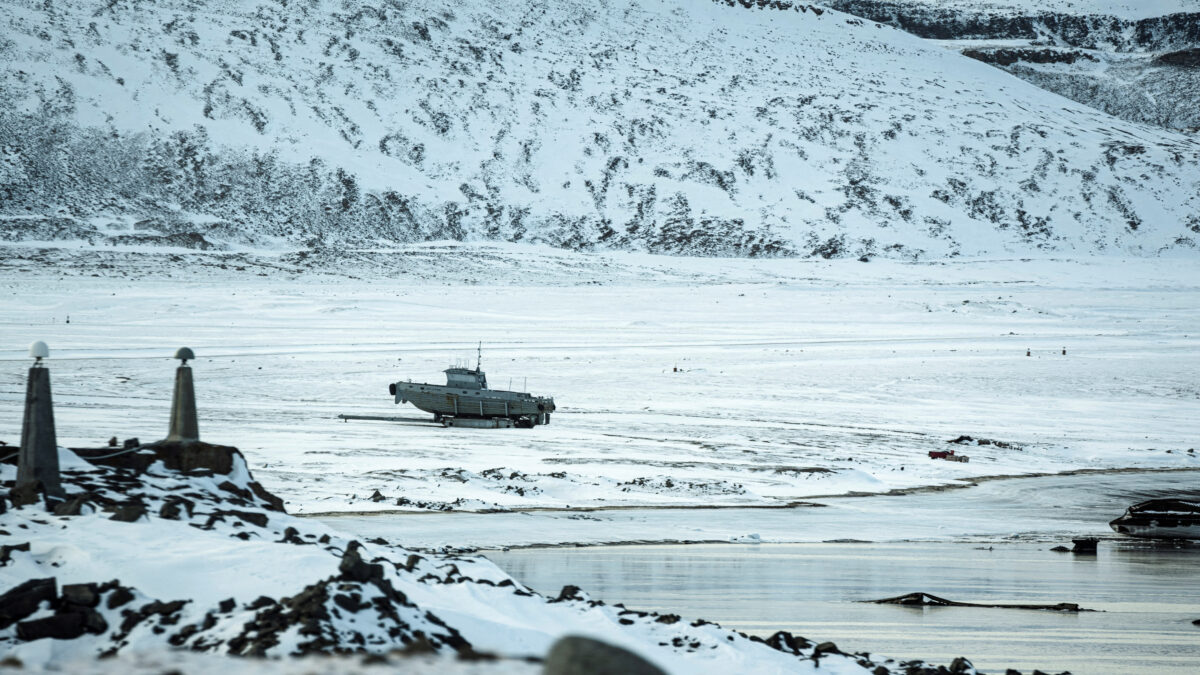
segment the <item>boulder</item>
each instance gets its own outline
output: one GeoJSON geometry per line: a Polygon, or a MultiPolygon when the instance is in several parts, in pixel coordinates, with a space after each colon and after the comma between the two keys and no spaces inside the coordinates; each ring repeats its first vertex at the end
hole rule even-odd
{"type": "Polygon", "coordinates": [[[816,645],[813,650],[812,657],[817,659],[826,654],[842,654],[834,642],[823,642],[816,645]]]}
{"type": "Polygon", "coordinates": [[[31,641],[44,638],[65,639],[74,639],[84,634],[87,624],[85,615],[81,612],[67,612],[35,620],[17,623],[17,635],[20,640],[31,641]]]}
{"type": "Polygon", "coordinates": [[[344,579],[361,582],[366,582],[372,580],[381,580],[383,576],[383,567],[379,564],[366,563],[360,555],[361,545],[358,541],[351,541],[347,546],[338,569],[344,579]]]}
{"type": "Polygon", "coordinates": [[[92,497],[89,493],[80,493],[69,496],[66,500],[55,505],[52,512],[57,516],[76,516],[81,514],[82,507],[89,502],[92,497]]]}
{"type": "Polygon", "coordinates": [[[107,622],[101,614],[93,609],[88,609],[84,614],[85,632],[93,634],[102,634],[108,630],[108,626],[107,622]]]}
{"type": "Polygon", "coordinates": [[[62,601],[67,604],[79,607],[92,608],[99,606],[100,597],[97,584],[93,583],[81,583],[79,584],[67,584],[62,587],[62,601]]]}
{"type": "Polygon", "coordinates": [[[180,520],[182,512],[182,507],[180,501],[165,501],[162,505],[159,512],[159,517],[168,520],[180,520]]]}
{"type": "Polygon", "coordinates": [[[129,501],[112,507],[113,513],[109,520],[121,522],[134,522],[140,519],[146,515],[146,505],[140,501],[129,501]]]}
{"type": "Polygon", "coordinates": [[[39,501],[41,493],[44,491],[41,482],[37,480],[33,480],[16,486],[11,489],[9,493],[9,498],[16,507],[35,504],[39,501]]]}
{"type": "Polygon", "coordinates": [[[14,623],[27,617],[37,611],[42,602],[48,601],[52,603],[57,599],[57,585],[56,578],[50,578],[29,580],[0,595],[0,630],[8,627],[14,623]]]}
{"type": "Polygon", "coordinates": [[[108,609],[114,609],[130,602],[134,599],[134,595],[130,589],[122,586],[117,586],[107,598],[105,604],[108,609]]]}
{"type": "Polygon", "coordinates": [[[956,657],[951,663],[949,667],[950,673],[957,675],[964,675],[975,672],[975,669],[972,663],[964,657],[956,657]]]}
{"type": "Polygon", "coordinates": [[[635,653],[620,647],[589,638],[578,636],[566,636],[554,643],[544,661],[543,675],[665,675],[664,671],[635,653]]]}
{"type": "Polygon", "coordinates": [[[9,545],[0,545],[0,566],[6,566],[11,560],[11,553],[14,551],[21,551],[28,552],[30,549],[30,544],[27,542],[21,544],[9,545]]]}

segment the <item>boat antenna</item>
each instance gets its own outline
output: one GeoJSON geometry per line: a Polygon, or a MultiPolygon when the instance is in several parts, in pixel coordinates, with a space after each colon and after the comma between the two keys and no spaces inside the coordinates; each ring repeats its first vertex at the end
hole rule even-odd
{"type": "Polygon", "coordinates": [[[481,341],[480,341],[477,348],[477,362],[476,371],[479,372],[481,365],[481,341]]]}

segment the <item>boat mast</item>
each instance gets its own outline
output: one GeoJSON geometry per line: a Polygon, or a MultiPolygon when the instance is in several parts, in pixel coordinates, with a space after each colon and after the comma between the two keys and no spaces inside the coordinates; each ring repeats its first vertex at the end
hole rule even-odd
{"type": "Polygon", "coordinates": [[[477,348],[477,361],[476,372],[480,372],[481,362],[481,341],[480,341],[477,348]]]}

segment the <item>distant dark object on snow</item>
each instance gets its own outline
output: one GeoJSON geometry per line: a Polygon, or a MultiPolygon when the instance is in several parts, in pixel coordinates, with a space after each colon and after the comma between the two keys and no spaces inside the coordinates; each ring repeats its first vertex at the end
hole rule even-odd
{"type": "Polygon", "coordinates": [[[1074,546],[1071,552],[1078,554],[1089,554],[1093,555],[1097,553],[1098,539],[1094,537],[1072,539],[1074,546]]]}
{"type": "Polygon", "coordinates": [[[990,446],[994,446],[998,448],[1006,449],[1021,450],[1021,446],[1013,443],[983,438],[977,438],[967,435],[962,435],[946,442],[961,445],[990,446]]]}

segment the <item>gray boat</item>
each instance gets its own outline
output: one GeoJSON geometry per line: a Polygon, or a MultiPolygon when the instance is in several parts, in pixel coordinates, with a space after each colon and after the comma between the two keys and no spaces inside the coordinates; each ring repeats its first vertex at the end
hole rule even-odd
{"type": "Polygon", "coordinates": [[[447,383],[443,385],[407,381],[389,384],[389,391],[395,398],[395,403],[411,403],[419,409],[433,414],[434,420],[448,425],[457,419],[509,420],[515,426],[527,428],[550,423],[550,415],[556,408],[552,397],[534,396],[529,393],[489,389],[485,375],[478,361],[475,368],[453,367],[446,369],[447,383]]]}

